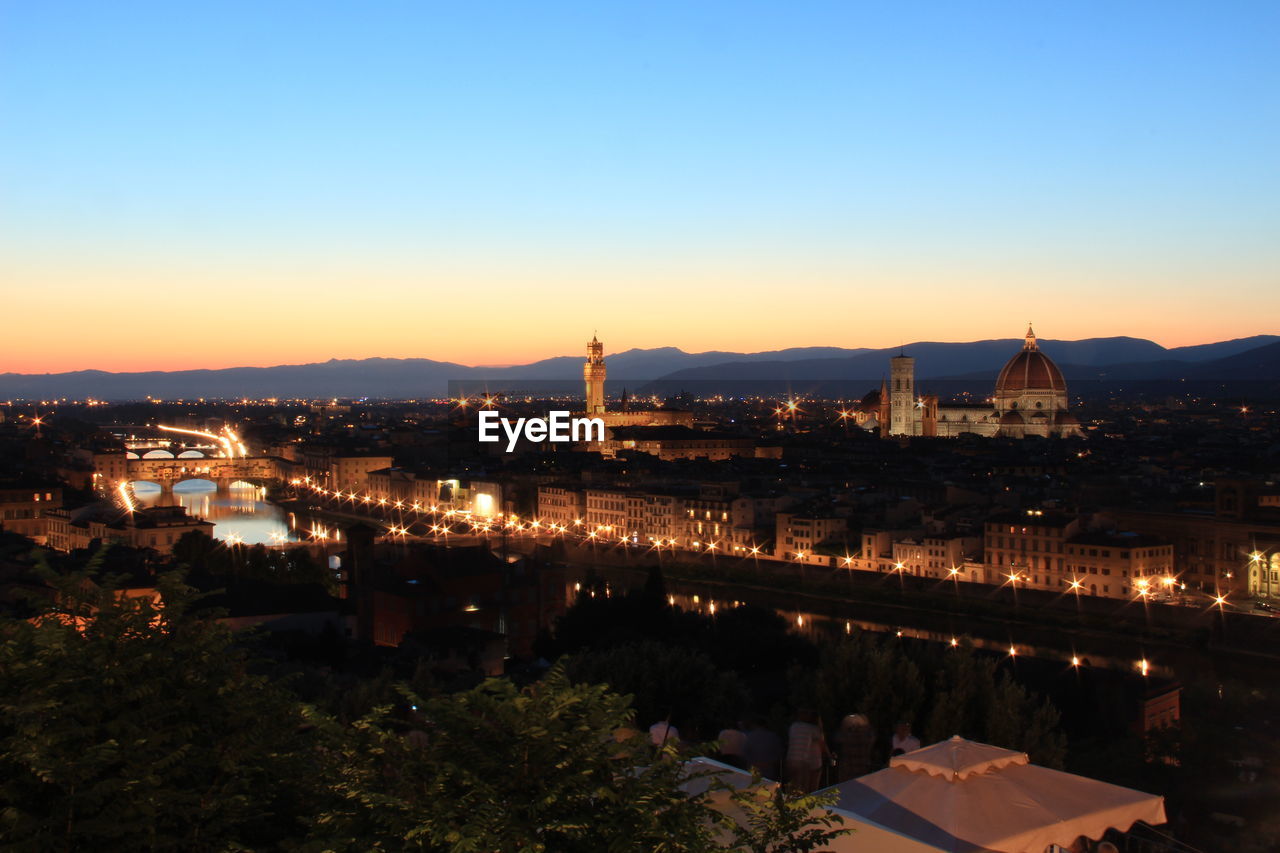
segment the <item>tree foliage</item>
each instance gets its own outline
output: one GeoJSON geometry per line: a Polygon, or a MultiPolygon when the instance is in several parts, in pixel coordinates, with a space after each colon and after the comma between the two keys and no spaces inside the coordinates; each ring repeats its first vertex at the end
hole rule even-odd
{"type": "Polygon", "coordinates": [[[425,699],[406,689],[399,717],[386,707],[354,724],[354,736],[338,730],[326,777],[332,779],[333,805],[316,819],[312,842],[324,850],[414,850],[471,853],[498,850],[520,853],[607,851],[621,853],[735,850],[753,853],[788,853],[815,850],[841,833],[839,819],[819,808],[829,801],[781,792],[775,797],[760,782],[727,796],[746,817],[741,821],[714,807],[712,795],[729,789],[712,771],[684,763],[673,747],[655,748],[636,729],[628,698],[600,685],[574,684],[560,665],[535,684],[520,690],[505,679],[491,679],[467,692],[425,699]]]}
{"type": "Polygon", "coordinates": [[[686,737],[701,731],[710,740],[721,727],[737,722],[747,705],[746,691],[735,674],[720,670],[705,653],[651,641],[647,641],[598,651],[587,651],[568,659],[568,673],[577,682],[606,683],[616,691],[633,696],[637,718],[643,727],[660,720],[670,720],[686,737]]]}
{"type": "Polygon", "coordinates": [[[280,584],[319,584],[332,592],[336,588],[333,576],[322,560],[317,559],[307,547],[269,548],[261,544],[237,546],[229,546],[197,529],[181,535],[173,547],[173,557],[178,564],[187,567],[198,576],[221,580],[242,578],[280,584]]]}
{"type": "Polygon", "coordinates": [[[292,816],[303,795],[291,782],[307,778],[308,740],[300,733],[301,709],[286,692],[251,674],[229,631],[212,619],[188,614],[192,591],[175,575],[161,579],[158,590],[163,604],[149,596],[128,598],[108,580],[96,581],[88,572],[51,579],[53,599],[45,601],[45,615],[32,620],[0,620],[0,816],[0,840],[11,850],[220,850],[269,844],[298,827],[292,816]]]}
{"type": "Polygon", "coordinates": [[[747,853],[806,853],[823,849],[834,838],[853,832],[852,828],[842,828],[843,819],[827,809],[835,804],[838,795],[833,791],[820,794],[808,794],[791,791],[780,785],[771,790],[762,784],[758,773],[753,775],[752,785],[734,792],[732,799],[743,815],[743,819],[731,818],[735,836],[735,849],[747,853]]]}
{"type": "Polygon", "coordinates": [[[842,715],[856,711],[867,714],[877,729],[882,749],[894,723],[901,719],[915,724],[924,744],[941,741],[956,735],[1028,753],[1032,761],[1050,767],[1063,767],[1067,740],[1059,728],[1060,714],[1047,700],[1033,695],[998,666],[994,659],[977,655],[968,644],[940,651],[904,644],[865,632],[860,632],[825,645],[820,656],[821,664],[813,676],[813,694],[824,719],[833,728],[842,715]]]}

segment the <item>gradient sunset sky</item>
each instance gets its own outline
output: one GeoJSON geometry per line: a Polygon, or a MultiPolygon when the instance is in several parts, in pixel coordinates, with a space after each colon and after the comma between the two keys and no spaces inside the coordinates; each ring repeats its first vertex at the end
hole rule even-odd
{"type": "Polygon", "coordinates": [[[1147,2],[650,2],[516,3],[350,2],[84,3],[0,1],[0,372],[215,368],[388,355],[495,365],[580,352],[595,329],[610,350],[656,346],[753,351],[803,345],[890,346],[903,341],[1019,337],[1030,319],[1044,338],[1138,335],[1172,347],[1280,330],[1280,2],[1147,2]]]}

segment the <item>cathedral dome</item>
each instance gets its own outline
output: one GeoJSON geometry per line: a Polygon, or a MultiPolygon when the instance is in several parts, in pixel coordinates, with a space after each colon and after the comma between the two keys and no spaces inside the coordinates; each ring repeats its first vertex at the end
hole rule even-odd
{"type": "Polygon", "coordinates": [[[1017,353],[1000,372],[995,389],[997,395],[1015,395],[1027,391],[1049,391],[1065,393],[1066,383],[1059,368],[1046,355],[1039,351],[1034,333],[1029,327],[1023,350],[1017,353]]]}

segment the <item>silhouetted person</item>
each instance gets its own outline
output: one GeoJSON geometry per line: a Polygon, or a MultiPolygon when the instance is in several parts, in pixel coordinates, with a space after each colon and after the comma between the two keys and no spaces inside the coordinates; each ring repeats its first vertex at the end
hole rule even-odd
{"type": "Polygon", "coordinates": [[[817,789],[821,775],[823,761],[830,760],[831,755],[815,711],[803,709],[798,712],[796,721],[791,724],[788,733],[788,744],[786,758],[786,781],[794,787],[806,793],[817,789]]]}
{"type": "Polygon", "coordinates": [[[666,743],[671,742],[678,747],[680,740],[680,731],[666,719],[655,723],[649,729],[649,735],[650,741],[653,746],[661,746],[666,743]]]}
{"type": "Polygon", "coordinates": [[[905,721],[900,721],[895,725],[894,734],[891,741],[890,757],[921,749],[921,741],[911,733],[911,724],[905,721]]]}
{"type": "Polygon", "coordinates": [[[875,734],[868,718],[861,714],[851,714],[844,718],[834,738],[839,753],[839,782],[871,773],[875,734]]]}
{"type": "Polygon", "coordinates": [[[720,745],[719,755],[722,761],[733,766],[745,769],[747,765],[745,758],[745,747],[747,734],[739,728],[733,727],[727,727],[719,732],[716,739],[720,745]]]}
{"type": "Polygon", "coordinates": [[[766,728],[758,717],[752,717],[747,720],[743,756],[749,769],[754,770],[764,777],[773,780],[779,780],[779,765],[784,752],[782,741],[774,732],[766,728]]]}

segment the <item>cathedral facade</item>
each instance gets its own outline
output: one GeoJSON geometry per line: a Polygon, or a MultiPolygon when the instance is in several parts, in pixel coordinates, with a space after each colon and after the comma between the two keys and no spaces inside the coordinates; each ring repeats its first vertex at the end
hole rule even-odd
{"type": "Polygon", "coordinates": [[[991,403],[977,405],[939,405],[936,395],[917,396],[914,382],[914,359],[904,354],[892,358],[890,376],[878,393],[874,392],[864,399],[861,413],[869,427],[872,416],[881,437],[912,436],[957,436],[965,433],[1020,438],[1028,436],[1059,437],[1080,435],[1079,421],[1070,413],[1066,383],[1059,368],[1040,350],[1033,330],[1029,327],[1021,350],[1009,360],[999,374],[991,403]]]}

